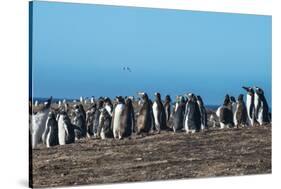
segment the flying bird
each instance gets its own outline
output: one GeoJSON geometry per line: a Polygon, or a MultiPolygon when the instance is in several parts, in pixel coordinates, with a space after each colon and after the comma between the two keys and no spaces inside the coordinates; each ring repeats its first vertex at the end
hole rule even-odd
{"type": "Polygon", "coordinates": [[[128,67],[123,67],[123,70],[126,71],[132,72],[130,68],[128,67]]]}

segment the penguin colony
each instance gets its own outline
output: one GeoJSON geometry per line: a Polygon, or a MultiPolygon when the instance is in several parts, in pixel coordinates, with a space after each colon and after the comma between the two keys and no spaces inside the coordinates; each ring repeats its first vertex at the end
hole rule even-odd
{"type": "Polygon", "coordinates": [[[170,95],[165,96],[165,100],[162,101],[160,92],[155,93],[154,101],[150,100],[148,96],[145,92],[138,93],[139,98],[118,96],[113,100],[107,97],[101,97],[95,100],[93,96],[90,101],[85,101],[81,96],[80,103],[75,102],[73,106],[69,105],[66,100],[58,102],[58,109],[51,108],[52,96],[36,113],[32,113],[30,130],[31,136],[31,144],[33,149],[37,148],[38,144],[43,142],[48,148],[57,145],[62,145],[74,143],[75,141],[85,137],[102,139],[113,138],[117,139],[130,138],[134,132],[138,135],[145,136],[151,133],[155,133],[159,134],[162,130],[177,132],[195,133],[208,129],[208,120],[214,128],[219,123],[219,128],[247,127],[267,124],[271,122],[271,115],[263,90],[258,87],[242,87],[246,92],[246,104],[243,100],[244,95],[240,94],[236,100],[233,96],[226,95],[221,106],[219,106],[216,112],[208,117],[207,112],[202,97],[191,93],[184,95],[177,96],[173,105],[170,95]],[[83,104],[89,103],[89,108],[85,112],[83,104]],[[134,108],[133,103],[134,101],[137,107],[134,108]]]}

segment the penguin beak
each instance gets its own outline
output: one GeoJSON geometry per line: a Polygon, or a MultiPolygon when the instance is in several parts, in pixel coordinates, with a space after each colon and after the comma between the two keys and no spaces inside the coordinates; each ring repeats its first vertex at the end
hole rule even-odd
{"type": "Polygon", "coordinates": [[[241,87],[246,90],[248,92],[249,91],[249,87],[243,87],[245,86],[241,87]]]}

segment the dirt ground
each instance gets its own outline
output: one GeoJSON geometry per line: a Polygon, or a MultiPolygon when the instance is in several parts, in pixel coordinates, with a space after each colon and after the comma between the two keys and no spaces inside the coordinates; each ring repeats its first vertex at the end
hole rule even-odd
{"type": "Polygon", "coordinates": [[[48,149],[41,145],[39,149],[33,151],[33,187],[42,187],[76,185],[126,182],[145,181],[202,177],[207,177],[237,175],[260,174],[271,173],[271,125],[251,128],[229,129],[211,129],[207,131],[194,134],[163,132],[160,134],[143,137],[137,137],[135,136],[131,139],[116,140],[110,139],[106,140],[88,139],[83,139],[78,141],[74,144],[53,147],[48,149]]]}

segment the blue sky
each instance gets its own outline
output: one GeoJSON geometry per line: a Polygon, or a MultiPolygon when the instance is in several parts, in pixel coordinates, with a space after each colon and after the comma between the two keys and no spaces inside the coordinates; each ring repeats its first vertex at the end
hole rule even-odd
{"type": "Polygon", "coordinates": [[[38,97],[75,98],[82,96],[97,96],[135,95],[139,91],[145,91],[154,99],[152,95],[157,91],[161,93],[163,97],[167,94],[173,96],[193,92],[202,96],[206,104],[221,104],[226,93],[236,97],[241,93],[245,93],[240,86],[258,86],[264,89],[267,99],[271,105],[271,77],[272,62],[271,51],[271,16],[265,16],[203,12],[177,10],[108,6],[98,5],[45,2],[36,1],[33,8],[33,96],[38,97]],[[131,68],[132,72],[124,71],[123,66],[131,68]]]}

